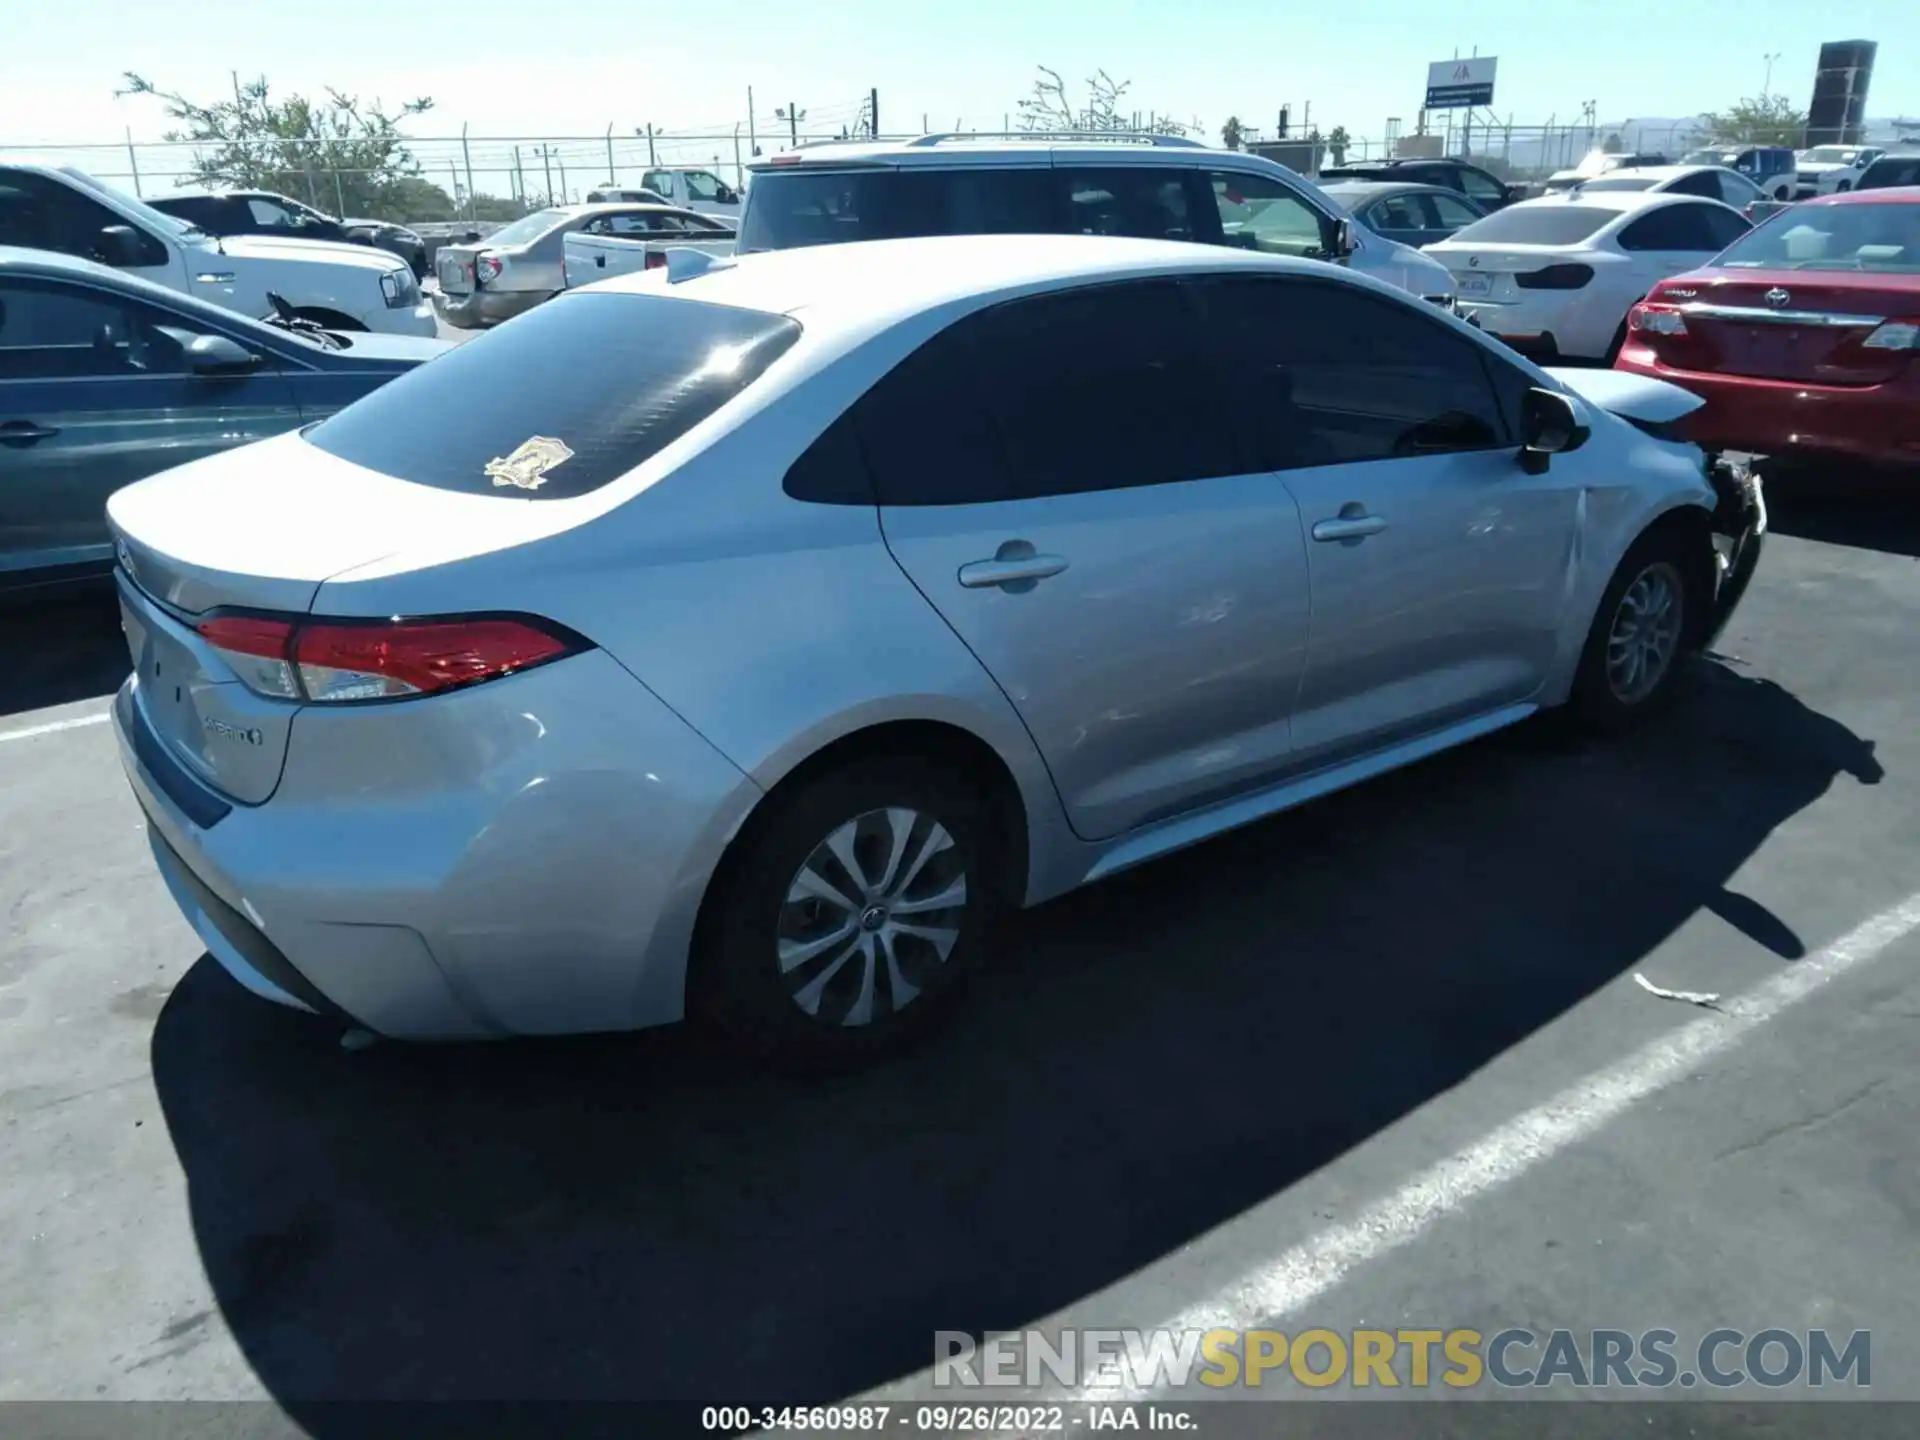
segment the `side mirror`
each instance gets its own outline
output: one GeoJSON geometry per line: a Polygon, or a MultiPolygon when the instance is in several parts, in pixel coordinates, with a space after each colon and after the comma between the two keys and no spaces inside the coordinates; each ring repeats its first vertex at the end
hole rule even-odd
{"type": "Polygon", "coordinates": [[[118,268],[140,266],[147,258],[141,234],[130,225],[109,225],[99,231],[95,242],[96,254],[102,263],[118,268]]]}
{"type": "Polygon", "coordinates": [[[260,356],[232,339],[219,335],[197,335],[187,344],[185,351],[188,367],[194,375],[229,375],[251,369],[260,363],[260,356]]]}
{"type": "Polygon", "coordinates": [[[1343,260],[1352,255],[1359,247],[1354,231],[1354,224],[1349,218],[1340,218],[1333,222],[1332,241],[1332,259],[1343,260]]]}
{"type": "Polygon", "coordinates": [[[1591,432],[1582,423],[1572,402],[1565,394],[1535,386],[1527,391],[1522,408],[1521,427],[1522,449],[1520,458],[1523,469],[1530,474],[1545,473],[1554,454],[1572,451],[1583,445],[1591,432]]]}

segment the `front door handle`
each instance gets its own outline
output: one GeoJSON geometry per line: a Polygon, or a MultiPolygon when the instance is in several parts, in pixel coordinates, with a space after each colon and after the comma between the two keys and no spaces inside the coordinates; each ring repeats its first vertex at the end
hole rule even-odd
{"type": "Polygon", "coordinates": [[[1038,553],[1029,542],[1013,541],[1001,545],[992,559],[969,562],[959,567],[957,578],[961,586],[973,589],[999,587],[1011,593],[1023,593],[1032,589],[1038,581],[1060,574],[1067,569],[1069,563],[1064,557],[1038,553]]]}
{"type": "Polygon", "coordinates": [[[60,433],[57,428],[44,426],[31,421],[16,420],[0,423],[0,443],[23,446],[56,436],[60,433]]]}
{"type": "Polygon", "coordinates": [[[1329,542],[1361,539],[1379,533],[1387,528],[1388,523],[1382,516],[1362,514],[1344,514],[1337,518],[1319,521],[1313,525],[1311,533],[1314,541],[1329,542]]]}

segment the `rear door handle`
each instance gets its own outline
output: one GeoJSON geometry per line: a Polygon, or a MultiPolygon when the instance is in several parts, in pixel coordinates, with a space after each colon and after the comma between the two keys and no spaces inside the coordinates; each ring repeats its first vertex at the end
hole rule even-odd
{"type": "Polygon", "coordinates": [[[958,584],[966,588],[1002,587],[1017,594],[1029,590],[1039,581],[1060,574],[1068,568],[1069,562],[1061,556],[1036,553],[1030,544],[1016,541],[1001,546],[993,559],[962,564],[957,573],[958,584]]]}
{"type": "Polygon", "coordinates": [[[60,433],[57,428],[40,425],[35,422],[23,420],[14,420],[0,423],[0,443],[26,445],[56,436],[60,433]]]}
{"type": "Polygon", "coordinates": [[[1314,541],[1329,542],[1363,538],[1379,533],[1387,528],[1388,523],[1383,517],[1367,514],[1357,514],[1319,521],[1313,525],[1311,533],[1314,541]]]}

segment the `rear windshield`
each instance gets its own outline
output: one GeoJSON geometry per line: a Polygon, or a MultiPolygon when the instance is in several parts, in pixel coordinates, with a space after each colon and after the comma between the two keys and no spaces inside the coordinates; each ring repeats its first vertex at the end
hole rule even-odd
{"type": "Polygon", "coordinates": [[[1451,239],[1457,243],[1506,243],[1552,245],[1565,245],[1581,242],[1620,216],[1617,210],[1555,203],[1524,204],[1496,212],[1458,231],[1451,239]]]}
{"type": "Polygon", "coordinates": [[[579,293],[558,298],[390,382],[304,433],[308,443],[343,460],[436,489],[520,499],[567,499],[596,490],[648,459],[739,395],[799,338],[801,326],[785,316],[658,295],[579,293]]]}
{"type": "Polygon", "coordinates": [[[1796,206],[1738,239],[1716,262],[1720,266],[1739,268],[1812,269],[1910,273],[1920,269],[1920,203],[1857,203],[1849,204],[1796,206]]]}
{"type": "Polygon", "coordinates": [[[1858,188],[1863,189],[1893,188],[1920,184],[1920,157],[1894,157],[1876,161],[1865,173],[1858,188]]]}
{"type": "Polygon", "coordinates": [[[565,218],[566,212],[558,209],[549,209],[535,212],[505,225],[487,237],[488,245],[510,246],[524,243],[543,234],[565,218]]]}
{"type": "Polygon", "coordinates": [[[1585,182],[1580,187],[1583,193],[1603,192],[1642,191],[1651,189],[1656,182],[1651,179],[1643,177],[1603,177],[1585,182]]]}
{"type": "Polygon", "coordinates": [[[737,246],[741,253],[854,241],[956,234],[1051,233],[1062,228],[1055,214],[1050,170],[1042,167],[822,171],[814,169],[757,172],[748,193],[737,246]]]}

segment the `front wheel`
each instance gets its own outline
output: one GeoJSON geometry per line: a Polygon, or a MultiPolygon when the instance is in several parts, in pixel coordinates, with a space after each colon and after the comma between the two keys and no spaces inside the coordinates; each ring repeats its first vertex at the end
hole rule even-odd
{"type": "Polygon", "coordinates": [[[1696,610],[1707,602],[1692,578],[1698,573],[1698,560],[1689,553],[1686,534],[1668,527],[1645,535],[1628,551],[1602,597],[1575,679],[1570,707],[1575,717],[1589,728],[1605,732],[1623,731],[1670,703],[1681,665],[1701,628],[1696,610]]]}
{"type": "Polygon", "coordinates": [[[908,756],[863,759],[800,783],[792,793],[775,794],[719,875],[695,963],[696,1003],[745,1049],[783,1068],[810,1071],[843,1070],[877,1059],[916,1037],[953,1006],[982,948],[994,898],[985,843],[994,828],[978,790],[941,765],[908,756]]]}

